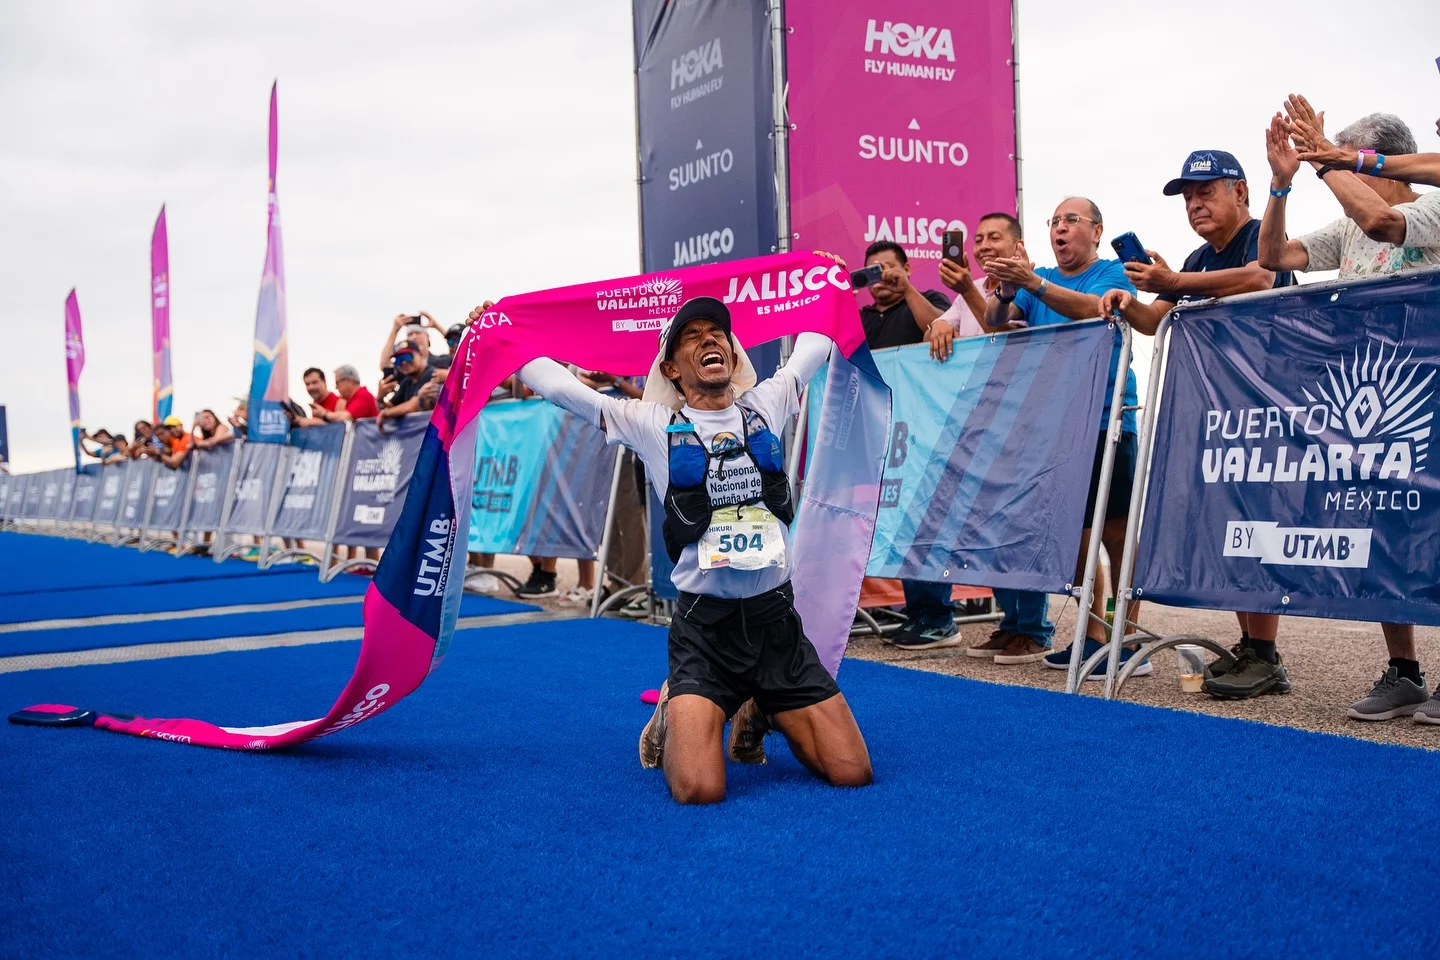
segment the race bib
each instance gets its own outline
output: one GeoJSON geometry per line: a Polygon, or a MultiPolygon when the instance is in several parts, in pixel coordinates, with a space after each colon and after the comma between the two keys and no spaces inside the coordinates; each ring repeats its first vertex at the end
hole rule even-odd
{"type": "Polygon", "coordinates": [[[729,568],[748,571],[784,566],[787,560],[781,522],[761,505],[715,509],[710,527],[696,545],[700,569],[729,568]]]}

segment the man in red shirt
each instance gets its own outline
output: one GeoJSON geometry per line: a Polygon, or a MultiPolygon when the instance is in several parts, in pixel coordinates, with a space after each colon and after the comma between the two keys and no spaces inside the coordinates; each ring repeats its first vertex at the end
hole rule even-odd
{"type": "Polygon", "coordinates": [[[343,365],[335,370],[335,383],[339,401],[335,408],[324,413],[324,419],[334,422],[342,422],[346,420],[362,420],[376,418],[379,413],[378,404],[370,391],[361,385],[358,372],[352,365],[343,365]]]}
{"type": "Polygon", "coordinates": [[[312,401],[312,415],[318,418],[327,413],[335,411],[341,399],[338,395],[328,389],[325,376],[322,370],[312,367],[303,372],[303,381],[306,389],[312,401]]]}

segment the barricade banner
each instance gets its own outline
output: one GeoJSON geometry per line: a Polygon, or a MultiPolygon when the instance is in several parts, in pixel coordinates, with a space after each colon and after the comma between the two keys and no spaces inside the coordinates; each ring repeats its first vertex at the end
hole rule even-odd
{"type": "Polygon", "coordinates": [[[57,508],[62,480],[62,471],[52,470],[38,475],[41,489],[37,513],[37,519],[52,520],[57,517],[57,508]]]}
{"type": "Polygon", "coordinates": [[[45,479],[45,474],[33,474],[30,478],[25,491],[22,513],[23,519],[38,519],[39,517],[45,479]]]}
{"type": "Polygon", "coordinates": [[[427,421],[424,416],[412,415],[387,421],[383,431],[374,420],[355,423],[340,512],[334,537],[334,543],[352,546],[381,547],[386,545],[401,513],[426,431],[427,421]]]}
{"type": "Polygon", "coordinates": [[[180,531],[186,490],[189,482],[191,461],[195,458],[193,453],[176,469],[157,465],[153,482],[154,489],[147,528],[153,531],[180,531]]]}
{"type": "Polygon", "coordinates": [[[275,535],[298,538],[323,538],[328,524],[339,462],[345,438],[345,424],[338,423],[303,428],[291,433],[291,457],[287,480],[272,531],[275,535]]]}
{"type": "Polygon", "coordinates": [[[138,528],[143,523],[146,503],[152,478],[156,467],[155,461],[150,459],[132,461],[126,476],[118,525],[129,528],[138,528]]]}
{"type": "Polygon", "coordinates": [[[608,446],[603,433],[583,420],[541,399],[487,406],[479,416],[468,549],[472,551],[554,557],[593,557],[599,550],[613,473],[615,448],[608,446]]]}
{"type": "MultiPolygon", "coordinates": [[[[892,390],[892,431],[880,495],[876,533],[867,568],[868,575],[1063,593],[1073,579],[1081,532],[1090,519],[1084,513],[1098,434],[1088,426],[1100,420],[1114,340],[1114,327],[1100,320],[1019,331],[1000,337],[956,339],[952,358],[942,366],[930,358],[926,344],[874,352],[876,368],[892,390]]],[[[812,412],[808,434],[812,447],[822,428],[812,412]]]]}
{"type": "Polygon", "coordinates": [[[239,447],[235,444],[229,444],[215,449],[194,451],[189,459],[195,472],[193,492],[182,532],[211,532],[219,529],[229,477],[239,447]]]}
{"type": "MultiPolygon", "coordinates": [[[[336,732],[385,712],[410,693],[444,660],[459,616],[479,414],[497,384],[532,359],[564,347],[567,360],[626,376],[647,371],[655,354],[653,327],[636,322],[673,309],[667,297],[730,296],[734,334],[743,343],[761,343],[807,331],[818,331],[836,343],[823,395],[822,436],[815,450],[794,540],[796,607],[825,666],[836,671],[851,627],[873,529],[885,442],[890,426],[888,391],[874,371],[847,276],[839,266],[811,254],[788,254],[731,264],[700,267],[663,277],[630,277],[504,299],[472,324],[462,341],[424,437],[405,503],[364,600],[364,635],[355,670],[336,700],[322,717],[260,727],[225,727],[199,720],[84,711],[79,720],[101,729],[187,744],[254,750],[287,747],[336,732]],[[606,292],[619,288],[666,291],[622,304],[606,292]],[[564,322],[564,344],[557,343],[553,332],[564,322]],[[756,296],[735,296],[737,287],[756,296]]],[[[71,706],[52,704],[30,708],[42,712],[70,712],[71,706]]]]}
{"type": "Polygon", "coordinates": [[[857,267],[870,241],[892,240],[906,249],[917,289],[939,289],[938,268],[944,231],[962,228],[969,239],[980,216],[992,212],[1017,212],[1012,0],[968,0],[964,3],[935,3],[928,0],[791,0],[785,5],[788,96],[791,219],[795,248],[830,250],[857,267]]]}
{"type": "Polygon", "coordinates": [[[272,494],[285,448],[279,444],[259,443],[246,443],[240,448],[233,496],[221,527],[226,533],[255,535],[263,535],[268,518],[272,494]]]}
{"type": "Polygon", "coordinates": [[[1223,302],[1182,310],[1172,327],[1134,583],[1137,597],[1174,605],[1440,626],[1440,475],[1429,455],[1440,395],[1440,273],[1427,273],[1227,303],[1223,302]]]}
{"type": "Polygon", "coordinates": [[[0,472],[0,520],[8,520],[11,516],[9,497],[11,488],[17,481],[16,476],[0,472]]]}
{"type": "Polygon", "coordinates": [[[99,469],[93,466],[84,468],[75,478],[74,499],[74,508],[70,519],[79,522],[89,522],[92,518],[96,502],[96,496],[99,485],[99,469]]]}
{"type": "Polygon", "coordinates": [[[123,492],[123,486],[128,463],[104,465],[101,470],[99,488],[92,520],[96,524],[114,526],[119,515],[123,492]]]}
{"type": "Polygon", "coordinates": [[[20,519],[23,515],[24,498],[29,481],[28,475],[12,476],[7,496],[6,517],[11,520],[20,519]]]}
{"type": "Polygon", "coordinates": [[[55,520],[66,520],[70,519],[75,483],[78,475],[72,468],[60,471],[61,477],[59,497],[55,509],[55,520]]]}

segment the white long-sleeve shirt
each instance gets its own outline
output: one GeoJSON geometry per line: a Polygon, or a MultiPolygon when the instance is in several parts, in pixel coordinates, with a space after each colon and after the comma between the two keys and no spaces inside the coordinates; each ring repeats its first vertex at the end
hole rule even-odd
{"type": "MultiPolygon", "coordinates": [[[[543,357],[522,367],[519,379],[538,394],[605,431],[609,442],[623,444],[639,455],[658,494],[663,496],[669,485],[669,440],[667,430],[673,411],[660,403],[607,397],[579,383],[564,366],[543,357]]],[[[805,333],[797,337],[794,351],[784,367],[737,398],[760,414],[778,437],[791,417],[798,415],[800,392],[829,355],[831,342],[819,334],[805,333]]],[[[776,588],[790,578],[791,545],[788,528],[781,524],[787,562],[783,566],[747,572],[728,568],[700,569],[696,545],[686,545],[671,577],[677,588],[684,592],[729,598],[751,597],[776,588]]],[[[694,409],[687,404],[681,412],[693,423],[704,448],[716,453],[745,440],[743,414],[735,405],[716,411],[694,409]]],[[[723,502],[726,490],[759,490],[759,473],[748,460],[730,460],[719,476],[720,461],[712,461],[708,482],[713,502],[723,502]]]]}

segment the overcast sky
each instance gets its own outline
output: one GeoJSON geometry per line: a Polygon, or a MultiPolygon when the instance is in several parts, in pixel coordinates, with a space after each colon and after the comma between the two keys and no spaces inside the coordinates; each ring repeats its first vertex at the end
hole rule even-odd
{"type": "MultiPolygon", "coordinates": [[[[86,426],[125,430],[150,409],[149,237],[159,206],[168,204],[176,413],[212,406],[223,415],[248,388],[254,315],[265,241],[265,120],[270,82],[280,80],[280,198],[285,247],[292,395],[305,367],[354,363],[369,378],[391,316],[424,308],[448,325],[483,298],[638,272],[630,8],[617,0],[532,0],[526,2],[297,3],[74,2],[12,0],[0,5],[0,322],[10,349],[0,387],[17,471],[69,463],[63,344],[63,299],[77,286],[88,352],[81,393],[86,426]]],[[[1026,234],[1044,238],[1043,221],[1061,196],[1086,193],[1103,208],[1109,236],[1131,229],[1176,265],[1199,243],[1186,224],[1180,200],[1159,195],[1190,149],[1234,151],[1264,197],[1263,128],[1287,91],[1302,91],[1327,114],[1331,131],[1371,110],[1397,113],[1412,125],[1422,150],[1438,150],[1440,2],[1397,0],[1376,16],[1353,3],[1258,0],[1197,13],[1194,3],[1102,4],[1021,0],[1020,41],[1026,234]]],[[[1291,201],[1292,233],[1321,225],[1339,212],[1320,182],[1302,173],[1291,201]]],[[[935,4],[958,24],[965,3],[935,4]]],[[[1030,243],[1038,262],[1053,262],[1042,243],[1030,243]]]]}

